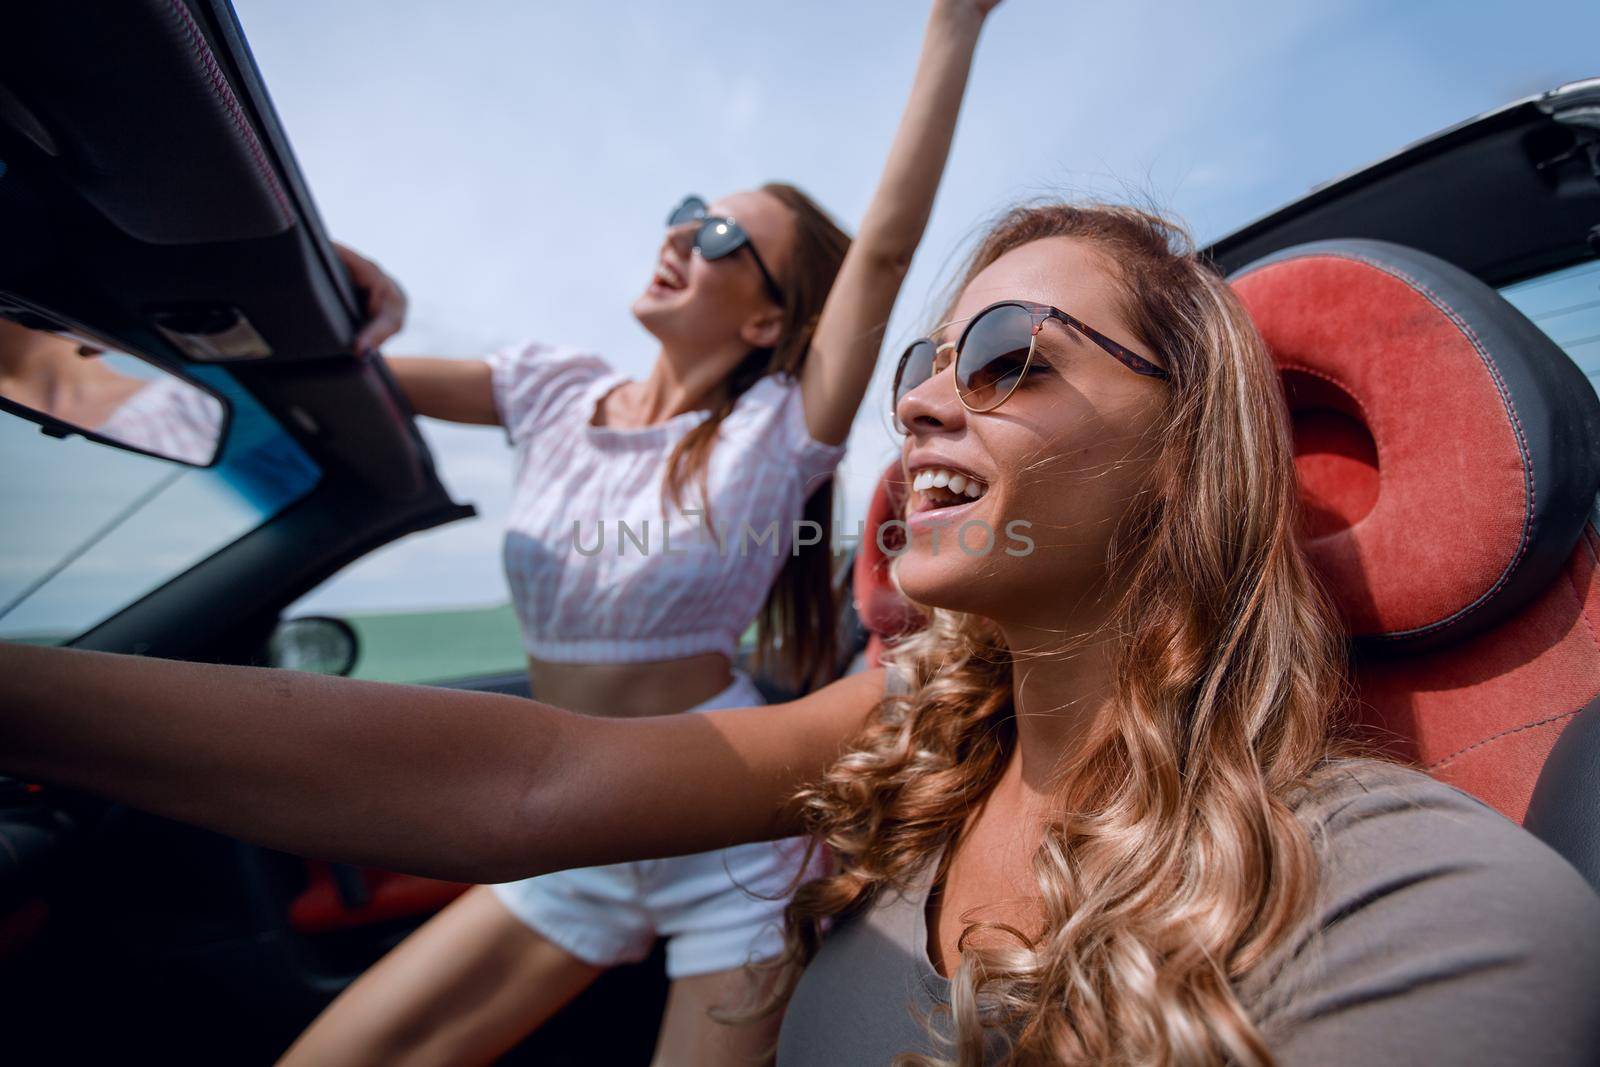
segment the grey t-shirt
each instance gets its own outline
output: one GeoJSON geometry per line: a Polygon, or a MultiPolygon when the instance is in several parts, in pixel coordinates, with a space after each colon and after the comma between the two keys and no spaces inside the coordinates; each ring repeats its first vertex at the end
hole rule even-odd
{"type": "MultiPolygon", "coordinates": [[[[1341,769],[1297,808],[1319,849],[1322,872],[1317,904],[1299,927],[1235,988],[1283,1067],[1539,1064],[1545,1067],[1594,1067],[1600,1063],[1600,898],[1574,869],[1543,843],[1483,803],[1420,772],[1374,761],[1355,761],[1341,769]]],[[[779,1067],[885,1065],[898,1052],[940,1053],[922,1023],[938,1004],[948,1004],[949,984],[928,963],[925,906],[935,863],[930,862],[907,893],[890,893],[831,931],[797,987],[782,1025],[779,1067]]]]}

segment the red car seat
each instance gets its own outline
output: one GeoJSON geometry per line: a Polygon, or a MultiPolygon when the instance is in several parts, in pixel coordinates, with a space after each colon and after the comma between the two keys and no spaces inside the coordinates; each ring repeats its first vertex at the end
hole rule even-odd
{"type": "Polygon", "coordinates": [[[851,585],[857,614],[868,634],[866,657],[869,666],[878,666],[885,641],[919,628],[924,620],[920,611],[900,595],[892,583],[889,571],[892,555],[905,545],[904,528],[883,525],[902,516],[907,489],[900,463],[896,460],[881,476],[869,505],[862,539],[853,562],[851,585]]]}
{"type": "MultiPolygon", "coordinates": [[[[1231,279],[1282,369],[1307,517],[1306,548],[1351,628],[1359,719],[1396,754],[1526,824],[1600,887],[1600,591],[1595,502],[1600,483],[1600,398],[1573,362],[1535,326],[1479,280],[1435,257],[1388,243],[1353,240],[1305,244],[1249,265],[1231,279]]],[[[866,627],[886,635],[905,616],[891,613],[884,555],[867,535],[855,571],[858,611],[866,627]]]]}

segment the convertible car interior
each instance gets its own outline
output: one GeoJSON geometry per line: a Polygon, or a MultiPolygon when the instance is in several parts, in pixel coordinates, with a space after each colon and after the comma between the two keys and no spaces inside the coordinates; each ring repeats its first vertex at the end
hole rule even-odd
{"type": "MultiPolygon", "coordinates": [[[[57,0],[10,9],[0,54],[0,318],[123,352],[198,386],[226,408],[212,462],[188,467],[82,440],[70,424],[0,396],[7,565],[0,577],[0,638],[183,659],[349,671],[354,654],[339,620],[285,619],[289,606],[348,565],[395,539],[475,514],[451,498],[384,363],[351,354],[360,300],[338,262],[228,0],[57,0]]],[[[1600,398],[1600,80],[1559,87],[1468,121],[1325,186],[1210,246],[1208,253],[1233,279],[1281,366],[1305,498],[1309,550],[1354,631],[1360,727],[1383,745],[1525,824],[1600,886],[1600,593],[1595,574],[1600,544],[1600,398]]],[[[340,989],[463,886],[287,856],[58,788],[0,779],[0,999],[11,1014],[0,1055],[13,1062],[98,1060],[145,1049],[173,1062],[269,1063],[340,989]]],[[[608,975],[506,1062],[647,1062],[665,992],[661,955],[608,975]]],[[[883,547],[865,536],[851,567],[848,626],[868,660],[920,618],[888,585],[883,547]]],[[[439,678],[438,684],[527,694],[525,676],[501,674],[439,678]]],[[[899,486],[891,468],[871,504],[871,529],[892,517],[899,486]]]]}

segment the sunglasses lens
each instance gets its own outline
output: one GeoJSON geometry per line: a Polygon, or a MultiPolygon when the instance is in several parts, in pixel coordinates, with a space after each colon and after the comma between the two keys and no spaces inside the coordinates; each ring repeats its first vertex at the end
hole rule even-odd
{"type": "Polygon", "coordinates": [[[678,225],[704,218],[707,211],[707,205],[700,197],[691,195],[685,198],[669,215],[667,222],[668,227],[678,225]]]}
{"type": "Polygon", "coordinates": [[[1006,398],[1021,379],[1031,348],[1033,336],[1033,317],[1026,308],[1005,303],[984,313],[972,322],[961,345],[956,364],[956,384],[964,400],[972,409],[985,410],[996,406],[1006,398]]]}
{"type": "Polygon", "coordinates": [[[909,346],[903,355],[895,382],[894,405],[897,408],[906,395],[931,377],[936,351],[934,344],[930,340],[922,339],[909,346]]]}
{"type": "Polygon", "coordinates": [[[709,218],[702,225],[696,236],[696,245],[705,259],[712,260],[722,258],[738,250],[747,241],[744,232],[734,221],[723,218],[709,218]]]}

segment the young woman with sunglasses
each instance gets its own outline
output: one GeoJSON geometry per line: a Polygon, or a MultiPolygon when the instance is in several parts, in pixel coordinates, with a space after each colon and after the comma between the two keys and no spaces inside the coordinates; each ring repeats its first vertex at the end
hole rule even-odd
{"type": "MultiPolygon", "coordinates": [[[[932,208],[982,21],[997,0],[935,0],[911,97],[882,179],[854,243],[798,188],[776,183],[716,199],[686,198],[671,211],[651,281],[631,309],[661,348],[647,377],[630,382],[592,354],[540,344],[517,345],[480,360],[393,357],[387,364],[417,413],[457,422],[503,426],[516,450],[516,483],[503,555],[527,650],[534,698],[587,714],[623,718],[757,704],[763,695],[734,664],[741,635],[757,621],[760,666],[798,692],[835,674],[831,477],[874,367],[883,328],[932,208]]],[[[733,1029],[710,1020],[706,1010],[742,990],[743,965],[781,951],[781,908],[806,856],[802,843],[754,842],[671,859],[610,865],[472,889],[352,985],[298,1041],[287,1063],[487,1061],[537,1027],[611,965],[641,959],[665,936],[671,992],[658,1046],[660,1062],[706,1064],[744,1060],[771,1041],[771,1020],[733,1029]]],[[[370,351],[401,325],[405,297],[377,266],[347,248],[340,250],[372,312],[357,346],[370,351]]]]}
{"type": "Polygon", "coordinates": [[[1509,820],[1420,772],[1358,756],[1337,739],[1345,669],[1343,635],[1299,548],[1296,474],[1275,368],[1239,300],[1168,222],[1129,208],[1050,205],[1011,212],[982,241],[943,325],[907,352],[897,379],[910,542],[894,563],[899,588],[930,612],[927,626],[891,649],[887,668],[850,676],[786,706],[635,719],[591,718],[504,697],[39,648],[0,648],[0,767],[23,776],[94,789],[143,808],[293,851],[453,877],[491,878],[805,834],[830,846],[830,870],[795,893],[768,1008],[788,1001],[777,1054],[783,1067],[900,1062],[1112,1064],[1594,1064],[1600,1055],[1600,900],[1567,863],[1509,820]],[[997,529],[1016,518],[1032,523],[1031,553],[936,550],[937,530],[976,521],[997,529]]]}

